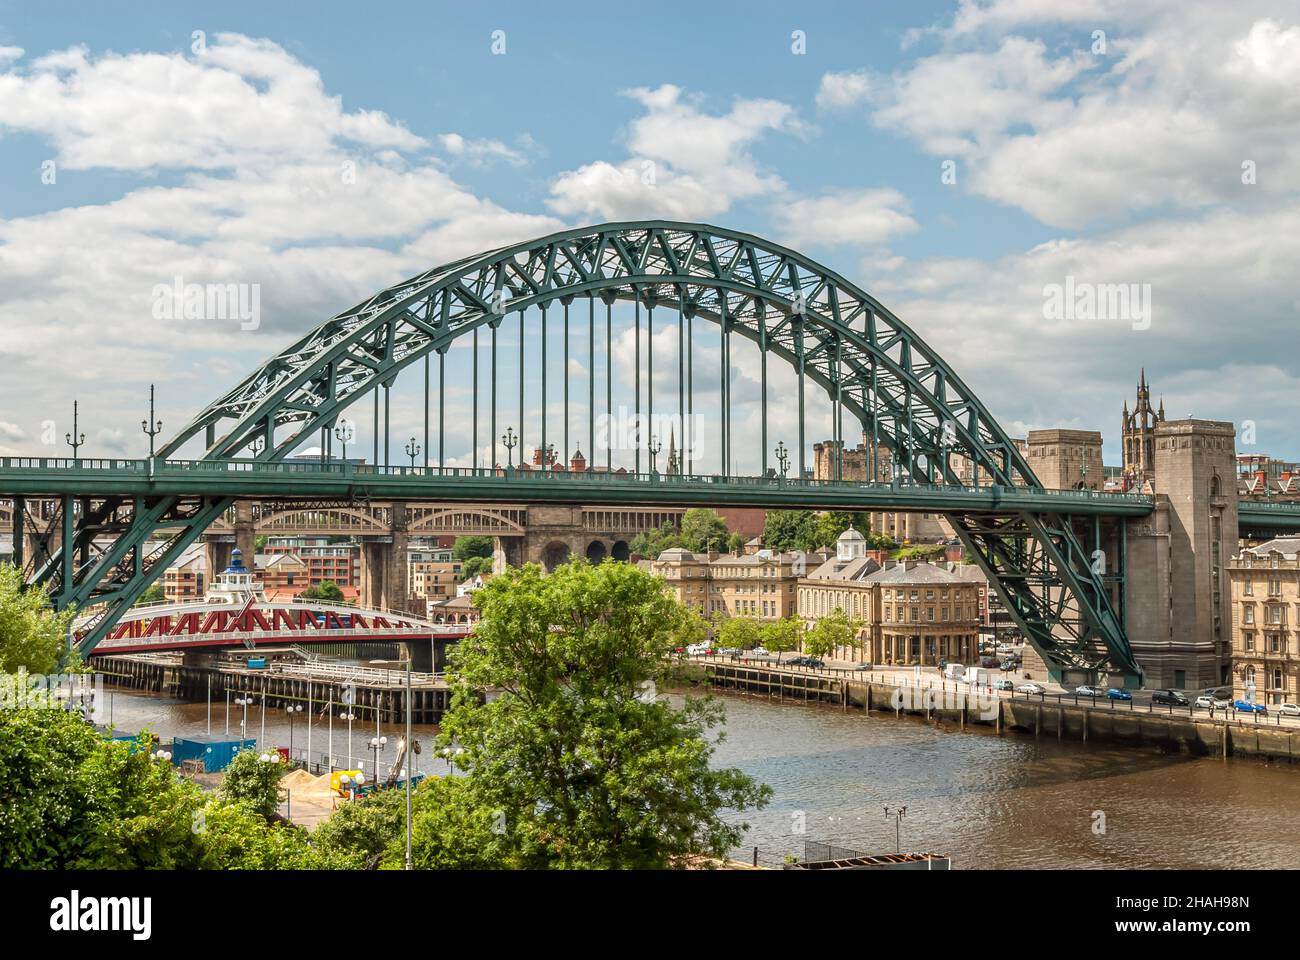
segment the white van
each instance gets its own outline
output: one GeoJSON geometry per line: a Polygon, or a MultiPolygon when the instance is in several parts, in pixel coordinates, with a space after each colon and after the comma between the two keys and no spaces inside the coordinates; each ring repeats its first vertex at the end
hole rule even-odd
{"type": "Polygon", "coordinates": [[[964,677],[967,668],[963,664],[957,663],[949,663],[945,665],[944,672],[945,678],[951,680],[958,680],[964,677]]]}

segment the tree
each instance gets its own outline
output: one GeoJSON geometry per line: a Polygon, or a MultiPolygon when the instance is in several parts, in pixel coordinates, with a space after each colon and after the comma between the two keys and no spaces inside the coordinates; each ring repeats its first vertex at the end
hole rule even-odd
{"type": "Polygon", "coordinates": [[[285,770],[278,752],[264,754],[254,750],[239,750],[226,768],[221,787],[221,796],[229,802],[244,803],[252,810],[269,819],[275,816],[281,800],[279,782],[285,770]]]}
{"type": "Polygon", "coordinates": [[[727,545],[729,533],[725,523],[714,510],[707,508],[693,508],[686,511],[681,518],[680,525],[682,546],[693,552],[704,552],[710,549],[720,549],[727,545]]]}
{"type": "Polygon", "coordinates": [[[763,538],[765,546],[776,552],[784,552],[792,550],[815,550],[817,516],[810,510],[772,510],[766,514],[763,538]]]}
{"type": "Polygon", "coordinates": [[[469,558],[463,562],[461,570],[461,583],[470,580],[484,573],[491,573],[495,561],[490,556],[486,557],[475,556],[469,558]]]}
{"type": "Polygon", "coordinates": [[[855,645],[862,622],[851,618],[841,609],[837,608],[830,613],[822,616],[803,634],[803,651],[812,657],[825,657],[834,653],[837,649],[855,645]]]}
{"type": "Polygon", "coordinates": [[[301,598],[337,603],[343,602],[345,598],[341,589],[333,580],[324,580],[317,586],[309,587],[301,593],[301,598]]]}
{"type": "Polygon", "coordinates": [[[106,740],[76,714],[42,704],[0,710],[0,781],[6,785],[0,797],[0,867],[38,869],[178,869],[297,868],[356,865],[357,857],[347,858],[335,850],[324,856],[313,848],[304,830],[268,821],[244,803],[205,795],[195,785],[178,777],[172,764],[152,757],[152,739],[145,733],[134,743],[106,740]]]}
{"type": "Polygon", "coordinates": [[[764,805],[771,793],[736,769],[711,769],[708,730],[722,722],[721,708],[709,699],[688,699],[681,709],[655,696],[653,682],[665,673],[668,652],[700,635],[700,619],[672,597],[662,581],[633,565],[574,562],[559,566],[548,577],[536,564],[504,572],[475,594],[483,615],[478,630],[453,650],[451,671],[455,692],[451,709],[444,717],[439,743],[461,747],[466,810],[491,813],[496,847],[512,865],[522,867],[665,867],[692,853],[720,856],[739,843],[747,826],[723,820],[722,810],[740,811],[764,805]],[[496,688],[501,694],[486,702],[479,691],[496,688]]]}
{"type": "Polygon", "coordinates": [[[135,604],[137,606],[160,602],[166,599],[163,585],[157,581],[148,586],[138,599],[135,604]]]}
{"type": "Polygon", "coordinates": [[[663,551],[684,545],[683,539],[671,522],[665,521],[658,529],[643,531],[635,536],[629,545],[630,551],[640,556],[653,559],[658,557],[663,551]]]}
{"type": "Polygon", "coordinates": [[[23,592],[23,571],[8,563],[0,563],[0,673],[15,673],[21,669],[34,673],[50,673],[55,670],[66,647],[74,612],[70,609],[55,614],[49,605],[46,593],[35,589],[23,592]]]}
{"type": "Polygon", "coordinates": [[[764,625],[755,618],[744,616],[724,617],[714,621],[714,630],[716,641],[719,646],[744,650],[759,645],[763,641],[764,625]]]}
{"type": "Polygon", "coordinates": [[[727,548],[729,552],[738,554],[742,552],[747,542],[743,533],[737,531],[729,534],[727,538],[727,548]]]}
{"type": "Polygon", "coordinates": [[[486,536],[471,535],[458,537],[455,541],[452,548],[452,559],[463,561],[476,557],[482,557],[491,558],[494,553],[494,541],[492,537],[486,536]]]}
{"type": "Polygon", "coordinates": [[[763,645],[768,651],[778,653],[778,665],[783,653],[797,649],[802,632],[802,622],[796,615],[792,614],[787,617],[764,625],[764,629],[762,637],[763,645]]]}

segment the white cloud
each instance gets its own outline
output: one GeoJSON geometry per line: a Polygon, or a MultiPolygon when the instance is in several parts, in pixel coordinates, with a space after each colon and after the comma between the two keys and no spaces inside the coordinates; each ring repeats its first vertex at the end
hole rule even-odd
{"type": "Polygon", "coordinates": [[[527,157],[523,151],[508,146],[499,140],[491,139],[468,139],[457,133],[440,134],[438,140],[444,151],[454,158],[468,163],[473,166],[484,166],[494,161],[501,161],[513,166],[522,166],[527,163],[527,157]]]}
{"type": "Polygon", "coordinates": [[[561,215],[613,220],[653,217],[676,219],[709,219],[727,211],[737,200],[782,190],[785,183],[774,174],[761,170],[750,148],[769,131],[800,135],[806,131],[789,105],[768,99],[739,99],[726,114],[708,114],[674,85],[664,85],[654,89],[642,88],[626,91],[646,112],[632,123],[627,140],[628,159],[619,162],[597,161],[561,174],[552,182],[549,206],[561,215]]]}
{"type": "MultiPolygon", "coordinates": [[[[421,150],[424,141],[377,112],[342,110],[339,99],[325,93],[319,74],[270,42],[224,34],[199,57],[150,53],[94,55],[79,47],[40,58],[27,70],[0,68],[0,126],[47,137],[66,167],[106,167],[148,174],[165,167],[180,173],[173,186],[137,185],[110,202],[57,208],[62,182],[45,188],[49,212],[0,221],[0,361],[8,372],[0,382],[0,407],[33,444],[40,422],[93,384],[97,424],[138,422],[142,385],[158,381],[160,413],[170,431],[287,340],[398,278],[464,255],[550,232],[561,225],[555,218],[514,212],[467,191],[421,150]],[[197,321],[156,320],[151,305],[155,285],[182,282],[258,285],[262,326],[242,331],[238,319],[197,321]]],[[[138,453],[148,442],[142,435],[87,425],[91,448],[138,453]]]]}
{"type": "Polygon", "coordinates": [[[918,227],[908,212],[907,199],[894,189],[862,189],[837,192],[818,197],[794,199],[775,209],[777,227],[783,243],[797,249],[803,246],[834,244],[866,245],[881,244],[899,235],[915,231],[918,227]]]}
{"type": "Polygon", "coordinates": [[[58,161],[69,169],[107,168],[123,170],[182,169],[218,169],[336,154],[340,139],[369,148],[388,147],[410,150],[423,146],[425,141],[377,111],[344,111],[340,98],[326,95],[320,75],[270,41],[223,33],[200,55],[145,53],[92,55],[84,48],[72,48],[36,59],[29,70],[0,74],[0,128],[42,134],[58,147],[58,161]]]}
{"type": "Polygon", "coordinates": [[[1300,255],[1300,200],[1267,212],[1218,211],[1193,220],[1171,218],[1139,224],[1096,238],[1052,241],[993,262],[941,258],[911,264],[876,277],[870,289],[946,359],[1003,423],[1019,421],[1045,427],[1082,420],[1103,432],[1110,455],[1117,453],[1118,411],[1143,364],[1172,416],[1257,422],[1264,451],[1285,457],[1300,448],[1300,431],[1291,415],[1300,392],[1300,373],[1277,353],[1295,343],[1300,318],[1291,266],[1300,255]],[[1050,321],[1043,318],[1044,286],[1064,283],[1069,276],[1081,284],[1151,284],[1152,314],[1150,329],[1137,329],[1128,321],[1050,321]]]}
{"type": "Polygon", "coordinates": [[[1269,203],[1294,189],[1290,174],[1300,163],[1300,29],[1294,25],[1295,8],[1278,0],[1205,8],[1190,18],[1182,6],[1165,2],[1059,5],[1027,0],[1005,0],[988,4],[963,3],[949,26],[930,31],[943,42],[938,53],[910,60],[889,76],[862,71],[825,75],[818,98],[826,106],[866,105],[875,124],[908,137],[929,155],[964,160],[964,185],[978,194],[1021,209],[1047,224],[1076,227],[1170,207],[1197,209],[1219,203],[1269,203]],[[1243,193],[1242,164],[1255,164],[1258,183],[1243,193]],[[1107,31],[1106,52],[1092,53],[1093,27],[1107,31]],[[1046,31],[1049,39],[1006,33],[1018,29],[1046,31]]]}

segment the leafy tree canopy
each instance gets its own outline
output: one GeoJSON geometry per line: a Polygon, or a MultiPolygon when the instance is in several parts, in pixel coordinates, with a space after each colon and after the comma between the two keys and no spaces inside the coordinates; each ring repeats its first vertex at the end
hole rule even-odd
{"type": "Polygon", "coordinates": [[[471,535],[458,537],[455,541],[452,548],[452,557],[457,560],[464,561],[474,557],[491,558],[494,552],[494,541],[492,537],[488,536],[471,535]]]}
{"type": "Polygon", "coordinates": [[[765,804],[771,792],[737,770],[713,770],[709,763],[713,750],[705,734],[722,720],[721,708],[708,699],[688,699],[680,709],[655,695],[654,680],[663,674],[667,653],[704,635],[703,621],[673,598],[662,581],[631,565],[574,561],[545,576],[536,564],[504,572],[475,595],[484,617],[478,630],[454,649],[451,672],[457,688],[451,709],[444,718],[439,742],[461,748],[467,815],[491,814],[495,847],[506,862],[518,867],[664,867],[689,854],[723,855],[742,840],[745,825],[723,820],[722,810],[741,811],[765,804]],[[503,692],[486,702],[477,691],[494,688],[503,692]]]}
{"type": "Polygon", "coordinates": [[[56,614],[49,605],[47,595],[39,590],[22,591],[23,574],[15,565],[0,562],[0,673],[14,673],[21,669],[34,673],[50,673],[54,671],[66,646],[68,633],[74,614],[70,609],[56,614]]]}

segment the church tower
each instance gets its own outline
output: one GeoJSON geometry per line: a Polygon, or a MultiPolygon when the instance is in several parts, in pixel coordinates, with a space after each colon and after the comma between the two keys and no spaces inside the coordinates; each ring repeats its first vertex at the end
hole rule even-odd
{"type": "Polygon", "coordinates": [[[1143,367],[1137,389],[1137,397],[1135,409],[1130,413],[1126,401],[1124,405],[1122,429],[1123,471],[1126,488],[1139,488],[1154,477],[1155,455],[1155,429],[1157,424],[1165,421],[1165,413],[1162,399],[1158,409],[1153,409],[1150,400],[1150,389],[1145,378],[1145,371],[1143,367]]]}

